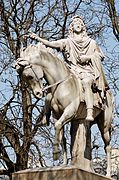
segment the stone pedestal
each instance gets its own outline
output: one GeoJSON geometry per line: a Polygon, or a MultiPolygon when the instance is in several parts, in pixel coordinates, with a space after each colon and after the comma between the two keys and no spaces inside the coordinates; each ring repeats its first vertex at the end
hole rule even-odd
{"type": "Polygon", "coordinates": [[[91,156],[91,135],[90,122],[85,121],[85,119],[81,119],[83,120],[75,120],[71,122],[71,157],[72,159],[71,164],[74,165],[78,165],[78,167],[79,167],[86,170],[87,171],[93,171],[93,169],[91,161],[92,157],[91,156]]]}
{"type": "Polygon", "coordinates": [[[12,175],[12,180],[111,180],[111,178],[108,178],[104,176],[99,175],[95,173],[89,172],[79,168],[80,167],[72,166],[67,166],[63,167],[59,167],[45,168],[33,169],[29,169],[17,172],[12,175]]]}

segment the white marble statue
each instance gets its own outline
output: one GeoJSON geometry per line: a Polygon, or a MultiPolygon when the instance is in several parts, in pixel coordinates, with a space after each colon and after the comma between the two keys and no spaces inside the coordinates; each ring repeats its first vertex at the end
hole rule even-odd
{"type": "MultiPolygon", "coordinates": [[[[75,144],[72,159],[75,159],[74,164],[80,163],[80,167],[81,166],[89,171],[91,169],[90,164],[91,159],[89,159],[89,164],[85,163],[86,146],[87,142],[86,138],[87,130],[86,124],[90,126],[95,123],[97,123],[103,139],[105,147],[104,147],[107,154],[107,175],[110,175],[110,153],[111,127],[112,120],[113,114],[113,96],[108,86],[102,67],[101,62],[104,58],[103,54],[100,49],[97,45],[95,41],[88,37],[85,26],[82,20],[79,16],[74,16],[72,19],[69,30],[69,36],[65,39],[50,42],[39,37],[32,33],[29,36],[32,38],[38,39],[41,43],[35,45],[31,45],[23,49],[16,63],[16,69],[25,79],[30,85],[34,95],[39,99],[43,96],[43,92],[47,89],[46,102],[46,113],[50,113],[52,110],[52,114],[55,120],[55,130],[56,130],[54,146],[54,153],[57,160],[59,153],[59,146],[63,138],[63,126],[67,123],[71,121],[80,123],[79,127],[80,127],[79,135],[75,144]],[[64,61],[61,60],[47,48],[45,46],[58,49],[64,53],[64,61]],[[81,147],[82,155],[79,162],[77,157],[79,156],[79,151],[80,147],[81,147]],[[49,85],[46,87],[43,86],[43,77],[49,85]],[[77,144],[79,141],[83,145],[79,147],[77,144]],[[96,98],[97,105],[93,104],[96,98]],[[84,98],[82,101],[82,96],[84,98]]],[[[64,163],[67,164],[66,151],[66,146],[64,146],[65,153],[64,154],[64,163]]]]}
{"type": "Polygon", "coordinates": [[[79,16],[74,16],[72,19],[69,29],[69,36],[65,39],[63,39],[55,41],[50,42],[37,36],[33,33],[30,34],[30,37],[35,38],[41,42],[45,45],[49,47],[58,49],[64,53],[64,58],[65,60],[69,65],[72,71],[77,74],[77,75],[82,81],[83,86],[85,94],[85,100],[87,107],[87,115],[86,120],[92,121],[94,120],[93,113],[93,107],[94,103],[93,98],[93,93],[92,89],[94,85],[95,86],[95,90],[99,91],[101,95],[102,98],[104,98],[105,91],[108,89],[108,85],[102,68],[101,62],[104,58],[104,56],[101,50],[98,46],[96,42],[87,35],[86,28],[81,17],[79,16]]]}

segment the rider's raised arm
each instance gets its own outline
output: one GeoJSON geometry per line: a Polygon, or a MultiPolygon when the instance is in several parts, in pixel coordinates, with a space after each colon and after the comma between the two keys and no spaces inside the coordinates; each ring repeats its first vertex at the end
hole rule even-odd
{"type": "Polygon", "coordinates": [[[39,37],[39,39],[38,40],[45,45],[49,47],[59,49],[61,45],[59,42],[55,41],[49,41],[45,39],[39,37]]]}
{"type": "Polygon", "coordinates": [[[57,49],[62,50],[64,45],[64,40],[63,39],[55,41],[49,41],[40,37],[33,33],[30,33],[30,37],[35,39],[47,46],[52,48],[56,48],[57,49]]]}
{"type": "Polygon", "coordinates": [[[67,40],[63,39],[54,41],[49,41],[39,37],[39,41],[43,43],[45,45],[51,48],[54,48],[58,50],[63,51],[66,45],[65,41],[67,40]]]}

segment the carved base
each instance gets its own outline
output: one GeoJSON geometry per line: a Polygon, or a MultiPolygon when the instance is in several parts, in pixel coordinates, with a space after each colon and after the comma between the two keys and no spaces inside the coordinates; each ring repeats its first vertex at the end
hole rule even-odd
{"type": "Polygon", "coordinates": [[[111,178],[108,178],[104,176],[99,175],[95,173],[90,172],[77,168],[79,167],[73,166],[68,166],[64,167],[56,167],[48,168],[30,169],[17,172],[12,175],[12,180],[111,180],[111,178]]]}

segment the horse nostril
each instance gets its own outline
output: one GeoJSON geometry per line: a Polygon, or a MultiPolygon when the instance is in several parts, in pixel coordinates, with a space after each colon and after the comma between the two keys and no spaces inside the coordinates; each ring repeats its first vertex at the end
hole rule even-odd
{"type": "Polygon", "coordinates": [[[36,92],[36,95],[39,95],[40,93],[41,92],[36,92]]]}

